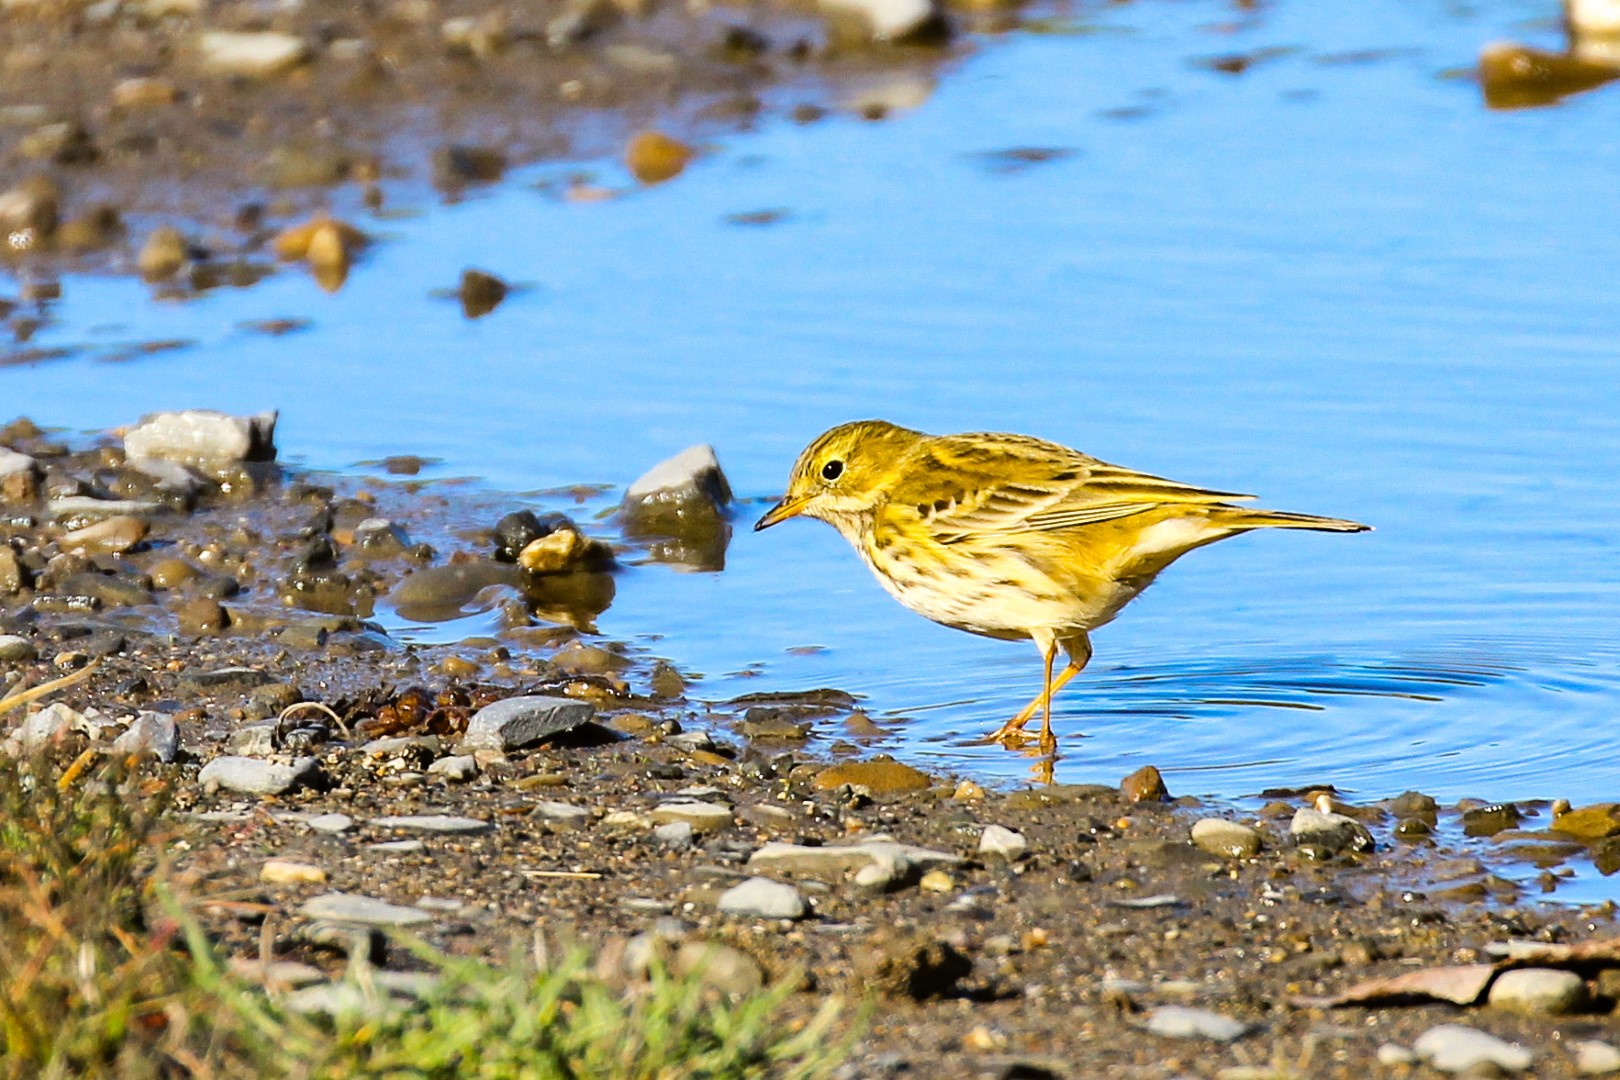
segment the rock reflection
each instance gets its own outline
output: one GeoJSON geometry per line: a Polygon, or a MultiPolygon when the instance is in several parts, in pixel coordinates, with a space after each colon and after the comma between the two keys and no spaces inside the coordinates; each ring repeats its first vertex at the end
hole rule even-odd
{"type": "MultiPolygon", "coordinates": [[[[585,570],[551,574],[532,573],[512,564],[482,559],[421,570],[404,578],[388,598],[400,618],[419,623],[446,622],[502,607],[502,599],[516,593],[531,618],[594,634],[596,618],[611,605],[617,589],[610,572],[585,570]]],[[[513,621],[509,614],[504,619],[509,624],[513,621]]]]}
{"type": "Polygon", "coordinates": [[[1564,53],[1553,52],[1513,43],[1497,43],[1486,46],[1481,55],[1478,73],[1487,106],[1497,109],[1529,108],[1554,104],[1571,95],[1590,90],[1620,78],[1620,3],[1615,0],[1565,0],[1565,27],[1567,38],[1564,53]]]}

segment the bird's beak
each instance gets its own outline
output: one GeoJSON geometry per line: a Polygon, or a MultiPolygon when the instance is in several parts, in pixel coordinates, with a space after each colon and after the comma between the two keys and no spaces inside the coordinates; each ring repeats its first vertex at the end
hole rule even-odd
{"type": "Polygon", "coordinates": [[[754,531],[759,531],[801,514],[810,500],[807,496],[799,499],[789,499],[785,498],[761,517],[754,527],[754,531]]]}

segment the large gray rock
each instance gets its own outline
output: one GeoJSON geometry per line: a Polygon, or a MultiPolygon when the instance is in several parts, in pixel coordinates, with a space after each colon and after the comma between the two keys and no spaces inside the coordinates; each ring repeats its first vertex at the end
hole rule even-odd
{"type": "Polygon", "coordinates": [[[418,908],[396,905],[374,898],[360,895],[334,892],[313,897],[301,906],[300,913],[310,919],[380,926],[406,927],[431,922],[431,914],[418,908]]]}
{"type": "Polygon", "coordinates": [[[752,877],[729,889],[720,896],[717,907],[721,913],[736,916],[797,920],[808,914],[808,907],[799,892],[791,886],[762,877],[752,877]]]}
{"type": "Polygon", "coordinates": [[[1528,1049],[1464,1025],[1444,1024],[1431,1028],[1418,1038],[1413,1047],[1418,1057],[1440,1071],[1454,1073],[1492,1067],[1510,1073],[1524,1072],[1532,1063],[1534,1054],[1528,1049]]]}
{"type": "Polygon", "coordinates": [[[219,788],[250,794],[280,794],[299,786],[316,784],[321,774],[318,761],[314,756],[296,758],[289,764],[242,756],[226,755],[214,759],[204,766],[198,777],[200,783],[208,790],[219,788]]]}
{"type": "Polygon", "coordinates": [[[653,467],[630,485],[622,501],[620,511],[626,534],[634,536],[707,536],[725,527],[726,509],[732,498],[731,489],[711,445],[701,444],[689,448],[653,467]]]}
{"type": "Polygon", "coordinates": [[[576,728],[592,719],[595,709],[589,703],[569,698],[549,696],[521,696],[502,700],[482,708],[472,718],[460,744],[462,752],[483,748],[505,751],[530,745],[546,737],[576,728]]]}
{"type": "Polygon", "coordinates": [[[65,738],[74,733],[81,734],[94,741],[100,738],[105,726],[92,716],[88,716],[60,703],[53,703],[26,718],[12,734],[24,750],[34,750],[65,738]]]}
{"type": "Polygon", "coordinates": [[[178,755],[180,744],[180,735],[177,723],[172,715],[153,711],[141,711],[135,720],[112,744],[112,750],[117,753],[152,756],[164,763],[172,763],[178,755]]]}
{"type": "Polygon", "coordinates": [[[152,413],[142,418],[124,437],[126,456],[133,459],[158,459],[198,468],[205,472],[247,461],[269,461],[275,458],[274,434],[278,415],[274,410],[238,418],[212,409],[152,413]]]}

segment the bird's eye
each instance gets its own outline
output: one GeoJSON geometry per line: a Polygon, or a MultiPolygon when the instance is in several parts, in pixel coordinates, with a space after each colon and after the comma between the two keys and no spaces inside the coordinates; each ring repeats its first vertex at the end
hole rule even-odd
{"type": "Polygon", "coordinates": [[[843,461],[833,459],[825,463],[821,470],[821,474],[824,479],[828,481],[836,481],[842,474],[844,467],[843,461]]]}

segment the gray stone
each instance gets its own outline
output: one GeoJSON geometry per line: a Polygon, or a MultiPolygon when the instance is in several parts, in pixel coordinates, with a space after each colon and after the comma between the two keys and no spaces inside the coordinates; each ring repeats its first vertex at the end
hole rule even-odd
{"type": "Polygon", "coordinates": [[[673,801],[662,804],[652,810],[650,816],[653,822],[661,824],[680,822],[689,823],[696,832],[710,832],[730,827],[734,822],[733,812],[730,807],[697,800],[687,799],[673,801]]]}
{"type": "Polygon", "coordinates": [[[711,445],[701,444],[690,447],[678,454],[657,464],[632,483],[626,492],[620,509],[627,521],[641,531],[681,533],[688,519],[696,517],[703,523],[713,523],[733,498],[730,487],[711,445]]]}
{"type": "Polygon", "coordinates": [[[1502,972],[1491,985],[1488,997],[1489,1005],[1522,1013],[1552,1015],[1564,1015],[1579,1011],[1587,1004],[1588,998],[1585,980],[1580,975],[1570,971],[1539,968],[1523,968],[1502,972]]]}
{"type": "Polygon", "coordinates": [[[339,813],[327,813],[310,815],[302,819],[303,824],[315,831],[333,835],[348,831],[355,827],[355,820],[348,815],[339,813]]]}
{"type": "Polygon", "coordinates": [[[197,779],[208,790],[220,788],[250,794],[279,794],[301,785],[313,785],[319,781],[321,773],[317,758],[310,756],[297,758],[289,763],[274,762],[252,757],[226,755],[214,759],[204,766],[197,779]]]}
{"type": "Polygon", "coordinates": [[[722,894],[718,902],[718,910],[724,914],[748,917],[797,920],[808,914],[808,907],[799,892],[792,886],[761,877],[753,877],[734,886],[722,894]]]}
{"type": "Polygon", "coordinates": [[[501,700],[485,707],[473,716],[459,746],[465,751],[482,748],[506,751],[529,745],[549,736],[573,729],[591,720],[596,710],[589,703],[569,698],[549,696],[521,696],[501,700]]]}
{"type": "Polygon", "coordinates": [[[13,501],[23,501],[23,497],[30,501],[37,496],[37,488],[43,473],[33,457],[4,447],[0,447],[0,502],[13,501]]]}
{"type": "Polygon", "coordinates": [[[1148,1012],[1145,1023],[1146,1030],[1160,1036],[1178,1038],[1199,1038],[1222,1042],[1234,1041],[1249,1031],[1249,1026],[1237,1020],[1209,1010],[1182,1006],[1167,1005],[1156,1007],[1148,1012]]]}
{"type": "Polygon", "coordinates": [[[678,821],[659,825],[654,830],[654,838],[666,846],[677,849],[683,849],[693,846],[695,831],[690,822],[678,821]]]}
{"type": "Polygon", "coordinates": [[[1206,852],[1223,857],[1238,859],[1252,858],[1260,852],[1262,842],[1260,834],[1253,828],[1221,818],[1203,818],[1194,823],[1191,830],[1191,838],[1194,844],[1206,852]]]}
{"type": "Polygon", "coordinates": [[[1583,1075],[1606,1075],[1620,1071],[1620,1050],[1608,1043],[1595,1040],[1575,1042],[1572,1048],[1575,1054],[1577,1070],[1583,1075]]]}
{"type": "Polygon", "coordinates": [[[1011,861],[1019,859],[1026,853],[1028,846],[1026,838],[1020,833],[999,825],[993,824],[985,827],[981,834],[977,850],[980,855],[999,857],[1011,861]]]}
{"type": "Polygon", "coordinates": [[[1533,1053],[1524,1047],[1510,1043],[1478,1030],[1459,1024],[1442,1024],[1429,1029],[1416,1040],[1413,1049],[1419,1058],[1442,1072],[1459,1073],[1479,1067],[1494,1067],[1510,1073],[1524,1072],[1533,1062],[1533,1053]]]}
{"type": "Polygon", "coordinates": [[[1346,815],[1323,812],[1309,807],[1297,810],[1291,822],[1290,831],[1296,846],[1313,848],[1328,856],[1347,850],[1359,852],[1371,851],[1374,846],[1373,838],[1364,826],[1346,815]]]}
{"type": "Polygon", "coordinates": [[[310,47],[303,39],[294,35],[273,31],[207,31],[197,36],[196,49],[204,67],[212,72],[252,78],[270,77],[284,72],[304,62],[310,55],[310,47]]]}
{"type": "Polygon", "coordinates": [[[93,741],[101,737],[105,727],[95,716],[80,713],[61,703],[53,703],[26,718],[13,734],[24,750],[32,750],[67,737],[72,734],[82,734],[93,741]]]}
{"type": "Polygon", "coordinates": [[[180,735],[177,723],[172,715],[153,711],[142,711],[124,732],[112,742],[112,751],[123,754],[149,755],[164,763],[172,763],[178,755],[180,744],[180,735]]]}
{"type": "MultiPolygon", "coordinates": [[[[124,437],[126,457],[176,462],[208,473],[246,461],[269,461],[275,458],[274,436],[278,413],[270,411],[251,416],[231,416],[215,410],[188,410],[152,413],[142,418],[124,437]]],[[[220,38],[257,38],[265,35],[216,33],[202,36],[220,38]]],[[[284,38],[289,36],[270,33],[269,37],[284,38]]]]}
{"type": "Polygon", "coordinates": [[[244,725],[232,731],[227,738],[226,748],[231,754],[254,757],[265,757],[275,752],[275,732],[278,725],[274,721],[244,725]]]}
{"type": "Polygon", "coordinates": [[[439,752],[441,745],[439,737],[434,735],[402,736],[380,738],[369,741],[359,748],[361,752],[374,756],[384,756],[402,753],[414,749],[422,749],[435,756],[439,752]]]}
{"type": "Polygon", "coordinates": [[[1419,1060],[1416,1054],[1408,1048],[1392,1043],[1383,1043],[1377,1048],[1376,1059],[1380,1065],[1387,1067],[1416,1064],[1419,1060]]]}
{"type": "MultiPolygon", "coordinates": [[[[36,648],[28,639],[15,635],[0,635],[0,662],[26,663],[37,659],[38,654],[36,648]]],[[[4,595],[4,589],[0,587],[0,595],[4,595]]]]}
{"type": "Polygon", "coordinates": [[[406,815],[377,817],[369,820],[370,825],[377,827],[450,834],[486,833],[495,829],[491,823],[467,817],[440,814],[436,815],[406,815]]]}
{"type": "Polygon", "coordinates": [[[368,846],[370,851],[401,854],[425,851],[427,846],[424,841],[412,839],[374,843],[368,846]]]}
{"type": "Polygon", "coordinates": [[[453,782],[463,782],[473,779],[478,773],[478,766],[475,758],[471,755],[458,755],[440,759],[427,767],[428,774],[442,777],[453,782]]]}
{"type": "Polygon", "coordinates": [[[677,976],[696,975],[703,984],[728,995],[742,997],[759,991],[764,986],[764,974],[758,963],[746,954],[732,947],[716,943],[694,941],[682,944],[675,953],[671,965],[677,976]]]}
{"type": "Polygon", "coordinates": [[[566,825],[577,826],[585,824],[589,820],[590,813],[587,809],[556,801],[542,800],[535,804],[532,813],[537,817],[566,825]]]}
{"type": "Polygon", "coordinates": [[[433,916],[421,909],[392,904],[375,898],[360,895],[334,892],[313,897],[300,907],[300,913],[307,918],[368,925],[402,927],[430,923],[433,916]]]}

